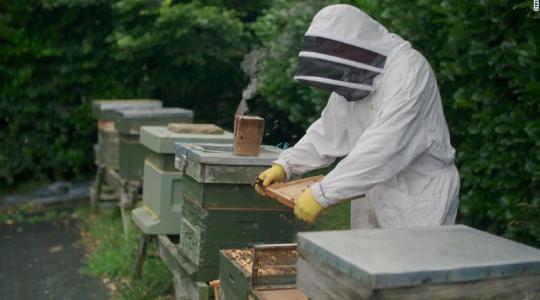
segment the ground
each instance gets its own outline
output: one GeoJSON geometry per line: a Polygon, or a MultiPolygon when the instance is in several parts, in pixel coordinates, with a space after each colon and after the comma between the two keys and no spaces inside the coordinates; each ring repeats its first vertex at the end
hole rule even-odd
{"type": "MultiPolygon", "coordinates": [[[[114,207],[103,210],[98,214],[92,214],[87,200],[77,202],[42,206],[26,205],[0,210],[0,299],[163,299],[173,299],[173,290],[170,272],[158,256],[155,245],[150,245],[141,280],[132,278],[134,257],[140,232],[135,226],[127,236],[123,234],[119,210],[114,207]]],[[[343,229],[348,228],[349,205],[341,205],[324,212],[314,225],[306,225],[298,222],[299,230],[343,229]]]]}
{"type": "Polygon", "coordinates": [[[79,219],[74,213],[66,213],[66,209],[59,209],[60,213],[55,215],[45,214],[38,215],[28,214],[26,219],[18,217],[18,221],[11,219],[6,219],[0,227],[0,299],[107,299],[108,293],[99,279],[83,274],[80,270],[84,262],[85,249],[80,242],[81,238],[78,225],[79,219]]]}

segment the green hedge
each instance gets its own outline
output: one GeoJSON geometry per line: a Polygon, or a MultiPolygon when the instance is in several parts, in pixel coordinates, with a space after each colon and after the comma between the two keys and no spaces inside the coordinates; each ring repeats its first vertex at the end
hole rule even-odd
{"type": "Polygon", "coordinates": [[[151,97],[164,100],[166,105],[193,108],[198,121],[211,121],[225,126],[231,122],[234,109],[246,79],[239,65],[252,39],[243,22],[255,19],[260,10],[268,4],[264,1],[209,0],[205,1],[105,0],[21,0],[0,2],[0,185],[15,184],[28,178],[51,180],[76,177],[89,177],[92,171],[93,152],[92,145],[96,141],[95,122],[89,114],[91,99],[107,98],[151,97]]]}
{"type": "MultiPolygon", "coordinates": [[[[387,26],[392,31],[411,41],[414,47],[420,50],[431,63],[437,75],[452,136],[452,142],[457,150],[457,163],[461,175],[460,220],[468,224],[532,244],[540,245],[540,117],[539,113],[540,99],[539,19],[531,15],[531,2],[495,1],[472,2],[463,0],[449,1],[419,0],[380,0],[367,2],[356,1],[357,5],[387,26]]],[[[305,128],[317,117],[326,100],[326,95],[295,83],[291,79],[296,66],[296,57],[302,42],[302,36],[313,15],[326,1],[296,1],[292,3],[277,1],[254,26],[263,48],[269,53],[263,61],[260,77],[262,94],[272,109],[283,112],[296,127],[305,128]]]]}
{"type": "MultiPolygon", "coordinates": [[[[105,0],[21,0],[0,3],[0,184],[12,183],[29,178],[62,178],[73,176],[87,176],[92,169],[92,144],[95,140],[95,125],[89,114],[89,103],[92,98],[137,97],[152,97],[164,99],[166,104],[194,108],[199,120],[228,125],[246,79],[238,67],[246,51],[255,49],[263,54],[260,63],[260,94],[249,104],[267,119],[267,143],[295,142],[311,122],[316,119],[326,102],[327,94],[295,83],[292,79],[303,34],[317,10],[333,1],[318,0],[310,1],[253,1],[217,0],[195,1],[105,0]]],[[[531,1],[506,1],[356,0],[354,2],[392,30],[410,41],[431,62],[439,81],[462,181],[460,210],[463,222],[532,244],[540,245],[540,113],[539,16],[531,13],[531,1]]]]}
{"type": "Polygon", "coordinates": [[[461,0],[451,1],[388,1],[374,1],[376,12],[388,27],[404,36],[423,52],[435,69],[444,101],[454,145],[457,149],[457,162],[461,177],[460,208],[465,223],[532,244],[540,245],[540,50],[539,20],[532,17],[531,1],[482,1],[473,3],[461,0]]]}

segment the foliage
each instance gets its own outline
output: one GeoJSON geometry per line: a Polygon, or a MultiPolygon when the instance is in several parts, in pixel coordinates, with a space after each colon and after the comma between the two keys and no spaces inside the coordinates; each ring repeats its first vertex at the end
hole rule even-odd
{"type": "Polygon", "coordinates": [[[9,206],[4,208],[0,208],[0,224],[12,225],[18,223],[27,223],[34,224],[39,222],[74,218],[77,216],[70,212],[74,209],[65,203],[45,206],[47,205],[28,203],[24,203],[19,205],[9,206]]]}
{"type": "Polygon", "coordinates": [[[297,56],[302,46],[303,36],[308,27],[311,20],[318,10],[334,1],[323,0],[311,1],[298,1],[276,0],[268,10],[253,25],[253,29],[260,42],[260,46],[264,51],[265,55],[261,62],[259,77],[260,83],[260,94],[270,108],[279,112],[285,113],[288,121],[306,127],[317,118],[324,107],[328,94],[297,83],[292,79],[297,65],[297,56]]]}
{"type": "Polygon", "coordinates": [[[226,10],[213,6],[204,6],[197,2],[171,4],[170,0],[162,3],[143,0],[120,0],[115,3],[114,10],[118,19],[118,23],[108,40],[112,43],[111,53],[118,62],[139,70],[135,74],[135,86],[149,86],[153,97],[165,100],[167,104],[195,109],[197,120],[211,120],[215,122],[222,123],[231,119],[233,103],[239,100],[233,96],[239,94],[242,76],[239,66],[245,47],[242,41],[244,37],[242,24],[233,11],[226,10]],[[213,106],[221,107],[219,111],[206,109],[213,106]]]}
{"type": "Polygon", "coordinates": [[[80,10],[73,10],[65,6],[57,7],[50,1],[37,4],[33,1],[12,1],[3,3],[0,12],[0,101],[0,180],[10,182],[18,178],[20,174],[31,174],[35,177],[52,177],[68,170],[84,170],[89,166],[90,142],[94,135],[89,114],[84,104],[86,95],[96,93],[95,86],[100,83],[103,89],[114,87],[115,77],[107,73],[101,74],[100,69],[108,66],[103,58],[104,52],[98,50],[105,47],[103,34],[97,34],[110,28],[111,13],[107,6],[96,2],[80,10]]]}
{"type": "MultiPolygon", "coordinates": [[[[260,86],[259,97],[253,101],[253,106],[264,114],[266,121],[272,125],[268,128],[265,141],[269,143],[286,143],[293,144],[301,137],[308,126],[318,118],[326,103],[329,93],[300,84],[292,80],[297,67],[297,56],[301,49],[304,34],[317,11],[330,4],[343,3],[351,3],[351,1],[344,0],[340,1],[320,0],[310,1],[298,0],[294,1],[280,0],[274,0],[269,8],[265,10],[263,14],[251,27],[259,41],[255,48],[264,54],[260,61],[260,70],[257,77],[260,86]]],[[[362,6],[368,7],[368,2],[361,0],[362,6]]]]}
{"type": "Polygon", "coordinates": [[[407,39],[428,58],[436,72],[445,104],[448,121],[457,153],[457,161],[461,176],[460,207],[464,222],[517,240],[540,245],[540,120],[539,115],[540,99],[540,36],[537,29],[540,20],[532,18],[530,5],[517,5],[516,1],[493,1],[472,2],[465,1],[414,1],[414,9],[410,9],[412,1],[377,1],[374,5],[384,24],[407,39]]]}
{"type": "MultiPolygon", "coordinates": [[[[539,115],[540,77],[538,21],[531,13],[530,2],[502,1],[438,1],[420,0],[416,1],[392,0],[368,2],[357,0],[356,4],[388,27],[408,40],[430,61],[437,75],[455,148],[462,181],[460,210],[465,223],[532,244],[540,245],[540,225],[538,216],[540,212],[540,120],[539,115]]],[[[296,67],[297,55],[302,43],[302,36],[314,13],[326,2],[278,1],[254,25],[256,34],[261,41],[262,49],[268,53],[263,61],[260,75],[262,95],[270,108],[285,114],[294,127],[306,128],[319,114],[326,101],[325,95],[295,83],[291,79],[296,67]]]]}
{"type": "Polygon", "coordinates": [[[54,180],[73,176],[86,178],[92,167],[93,154],[92,145],[96,138],[95,123],[89,112],[90,100],[100,98],[159,98],[169,106],[180,106],[194,109],[197,121],[211,121],[225,126],[231,123],[231,115],[238,100],[244,77],[239,64],[251,39],[244,29],[243,20],[254,19],[267,2],[261,1],[245,2],[230,0],[184,1],[118,0],[114,1],[92,0],[21,0],[0,3],[0,119],[0,184],[12,184],[27,178],[54,180]]]}
{"type": "Polygon", "coordinates": [[[138,244],[138,238],[142,232],[136,230],[135,225],[131,224],[132,229],[126,237],[123,233],[122,221],[117,209],[113,212],[102,212],[98,215],[90,215],[87,207],[79,210],[79,214],[85,223],[82,234],[83,238],[82,243],[87,249],[89,253],[84,262],[82,271],[93,276],[102,278],[108,288],[112,285],[118,289],[114,293],[114,298],[125,299],[154,299],[172,293],[171,274],[167,267],[158,255],[155,243],[149,243],[148,248],[141,279],[131,279],[134,263],[134,259],[138,244]]]}
{"type": "Polygon", "coordinates": [[[342,203],[338,205],[324,211],[317,218],[314,223],[308,226],[305,230],[310,231],[315,231],[342,230],[346,230],[350,229],[350,216],[351,208],[350,201],[346,203],[342,203]]]}
{"type": "MultiPolygon", "coordinates": [[[[259,72],[260,95],[250,104],[268,120],[265,142],[295,142],[311,122],[316,119],[326,102],[327,94],[296,83],[292,80],[303,35],[316,11],[333,1],[323,0],[267,1],[207,0],[194,1],[150,0],[36,0],[0,2],[0,183],[10,183],[27,178],[53,178],[85,175],[92,167],[92,143],[95,139],[95,122],[89,115],[89,100],[96,98],[154,97],[164,99],[166,104],[194,108],[198,120],[228,125],[245,79],[238,68],[241,58],[249,48],[263,52],[259,72]]],[[[540,245],[540,179],[539,56],[538,14],[531,12],[531,1],[503,0],[466,1],[402,0],[350,0],[391,29],[407,39],[431,62],[438,78],[461,174],[461,214],[465,223],[532,244],[540,245]]]]}

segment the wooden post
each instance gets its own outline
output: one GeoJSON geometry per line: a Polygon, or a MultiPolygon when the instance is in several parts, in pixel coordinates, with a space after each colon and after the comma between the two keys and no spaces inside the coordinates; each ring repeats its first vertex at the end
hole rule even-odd
{"type": "Polygon", "coordinates": [[[101,192],[103,181],[104,171],[104,167],[99,165],[98,165],[95,179],[90,196],[91,207],[93,213],[98,213],[99,211],[99,203],[101,196],[101,192]]]}
{"type": "Polygon", "coordinates": [[[147,248],[148,244],[152,237],[151,235],[147,235],[143,233],[140,238],[139,243],[136,254],[133,275],[134,278],[138,279],[141,277],[144,261],[146,257],[147,248]]]}
{"type": "Polygon", "coordinates": [[[264,131],[264,119],[256,116],[251,116],[235,115],[234,134],[234,139],[233,154],[241,156],[257,156],[259,153],[264,131]]]}

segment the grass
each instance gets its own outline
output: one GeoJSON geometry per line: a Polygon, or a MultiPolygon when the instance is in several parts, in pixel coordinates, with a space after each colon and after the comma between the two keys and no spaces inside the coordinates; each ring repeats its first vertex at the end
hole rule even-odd
{"type": "Polygon", "coordinates": [[[25,222],[34,224],[38,222],[45,221],[64,219],[72,216],[72,207],[66,204],[59,204],[46,206],[37,204],[26,203],[24,204],[18,205],[2,209],[0,209],[0,224],[4,223],[7,224],[12,224],[25,222]]]}
{"type": "Polygon", "coordinates": [[[33,191],[49,183],[47,182],[36,180],[29,180],[27,181],[23,181],[15,185],[11,186],[0,186],[0,198],[2,198],[10,194],[19,193],[24,193],[33,191]]]}
{"type": "MultiPolygon", "coordinates": [[[[35,222],[73,217],[80,219],[81,243],[85,248],[87,253],[81,271],[91,276],[99,277],[111,293],[111,299],[141,300],[150,299],[170,299],[173,292],[172,275],[157,253],[157,247],[152,242],[149,246],[141,279],[133,279],[132,274],[135,254],[141,232],[133,225],[132,230],[126,237],[123,233],[121,217],[118,209],[103,211],[99,214],[92,214],[89,206],[86,202],[74,211],[73,203],[66,205],[61,204],[55,206],[24,204],[8,208],[0,211],[0,223],[12,224],[22,222],[35,222]]],[[[342,204],[324,211],[313,225],[304,226],[302,230],[328,230],[349,229],[350,204],[342,204]]],[[[16,192],[23,192],[32,191],[43,183],[30,182],[17,188],[16,192]]],[[[2,196],[15,191],[15,190],[3,188],[0,192],[2,196]]]]}
{"type": "Polygon", "coordinates": [[[346,202],[333,207],[329,208],[325,211],[323,211],[313,224],[310,229],[318,231],[323,230],[341,230],[350,229],[350,202],[346,202]]]}
{"type": "MultiPolygon", "coordinates": [[[[127,236],[123,235],[121,218],[118,210],[102,212],[98,215],[91,214],[89,207],[85,207],[77,210],[77,214],[84,222],[82,233],[83,239],[82,243],[88,250],[88,255],[84,263],[83,272],[92,276],[100,277],[111,292],[113,299],[141,300],[146,299],[169,299],[173,291],[172,282],[172,275],[157,254],[157,250],[154,244],[149,245],[148,254],[144,266],[142,278],[137,280],[131,277],[134,263],[134,256],[141,232],[132,225],[133,230],[127,236]]],[[[342,204],[323,212],[314,224],[306,227],[305,230],[334,230],[350,228],[350,204],[342,204]]]]}
{"type": "MultiPolygon", "coordinates": [[[[38,222],[45,221],[64,219],[72,216],[73,206],[77,204],[70,202],[61,202],[63,203],[47,204],[23,203],[1,208],[0,209],[0,224],[12,224],[25,222],[34,224],[38,222]]],[[[21,194],[31,192],[49,183],[41,181],[34,180],[36,181],[26,181],[14,186],[4,186],[0,187],[0,205],[2,201],[2,198],[10,194],[21,194]]]]}
{"type": "Polygon", "coordinates": [[[98,215],[91,214],[87,207],[77,212],[84,221],[83,237],[82,244],[89,250],[81,271],[94,277],[100,277],[107,288],[111,291],[112,299],[140,300],[145,299],[169,299],[172,292],[172,275],[157,254],[157,247],[153,242],[149,245],[141,279],[133,279],[132,274],[135,254],[138,244],[138,239],[141,233],[132,225],[132,230],[126,237],[123,233],[121,218],[118,210],[102,212],[98,215]]]}

